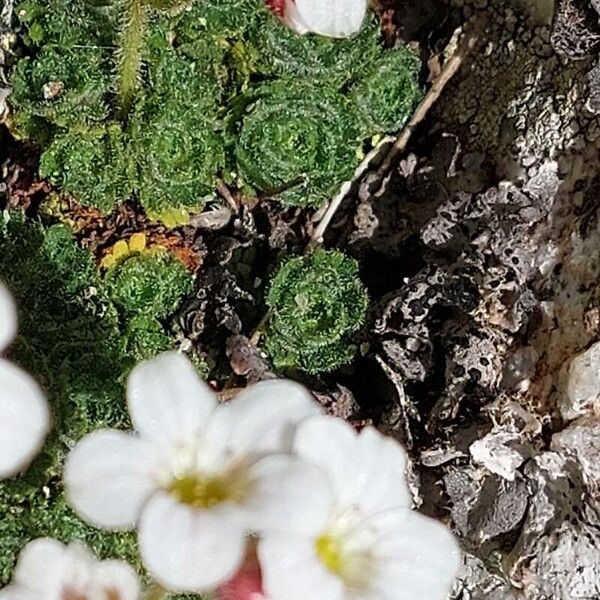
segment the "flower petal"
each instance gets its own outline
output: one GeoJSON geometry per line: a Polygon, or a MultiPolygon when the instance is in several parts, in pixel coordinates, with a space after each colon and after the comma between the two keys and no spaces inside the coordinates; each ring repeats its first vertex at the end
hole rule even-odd
{"type": "Polygon", "coordinates": [[[369,525],[377,527],[379,537],[375,549],[378,568],[372,583],[379,594],[375,593],[374,597],[391,598],[399,600],[419,600],[424,597],[430,600],[442,600],[446,598],[461,565],[461,555],[459,547],[454,537],[449,530],[440,523],[407,508],[382,514],[373,519],[369,525]]]}
{"type": "Polygon", "coordinates": [[[67,547],[59,541],[49,538],[38,538],[27,544],[21,552],[18,559],[13,576],[13,584],[30,590],[40,597],[49,590],[57,589],[64,574],[64,569],[67,551],[67,547]]]}
{"type": "Polygon", "coordinates": [[[143,562],[150,573],[162,586],[172,591],[201,593],[213,589],[231,577],[243,562],[245,550],[245,538],[243,526],[236,517],[231,506],[223,504],[212,509],[200,510],[179,503],[164,492],[158,492],[148,503],[144,509],[139,526],[139,546],[143,562]]]}
{"type": "Polygon", "coordinates": [[[329,572],[318,559],[315,552],[313,539],[295,539],[285,536],[267,537],[259,542],[258,551],[263,577],[263,586],[266,596],[271,600],[344,600],[344,589],[341,580],[329,572]]]}
{"type": "Polygon", "coordinates": [[[0,352],[5,349],[16,335],[17,325],[17,315],[14,303],[9,291],[4,285],[0,283],[0,352]]]}
{"type": "Polygon", "coordinates": [[[407,460],[405,451],[399,443],[391,438],[382,434],[373,427],[367,427],[360,432],[352,459],[355,470],[354,474],[355,482],[349,482],[345,492],[349,499],[360,505],[367,514],[394,508],[404,507],[411,508],[412,500],[406,477],[406,468],[407,460]]]}
{"type": "Polygon", "coordinates": [[[250,468],[249,476],[253,483],[250,497],[244,502],[243,509],[247,515],[249,529],[260,532],[275,533],[283,532],[298,533],[308,536],[316,536],[325,526],[332,512],[334,499],[332,490],[326,473],[319,467],[287,455],[273,455],[262,459],[250,468]]]}
{"type": "Polygon", "coordinates": [[[26,373],[8,361],[0,359],[0,478],[12,476],[27,466],[39,451],[51,424],[48,406],[45,397],[36,382],[26,373]]]}
{"type": "Polygon", "coordinates": [[[348,479],[353,477],[354,467],[352,460],[356,443],[356,433],[350,425],[341,419],[329,416],[321,415],[307,420],[299,426],[295,436],[294,448],[297,454],[304,459],[320,466],[326,471],[337,496],[339,496],[347,484],[348,479]]]}
{"type": "Polygon", "coordinates": [[[294,0],[286,0],[285,7],[282,18],[283,23],[291,29],[300,34],[305,34],[310,31],[304,20],[300,14],[294,0]]]}
{"type": "Polygon", "coordinates": [[[296,0],[297,10],[302,20],[310,31],[325,36],[339,38],[348,37],[358,32],[361,28],[366,15],[368,0],[296,0]]]}
{"type": "MultiPolygon", "coordinates": [[[[320,408],[312,395],[306,388],[294,382],[286,380],[269,380],[252,385],[243,390],[228,405],[220,405],[215,412],[206,431],[207,439],[207,453],[204,457],[205,461],[217,460],[225,454],[242,456],[248,453],[266,453],[287,451],[291,450],[293,434],[297,425],[305,419],[320,413],[320,408]]],[[[207,463],[206,468],[212,467],[207,463]]]]}
{"type": "Polygon", "coordinates": [[[358,436],[349,424],[330,416],[320,416],[309,419],[298,428],[295,443],[296,452],[304,459],[319,465],[327,471],[337,496],[338,504],[343,506],[358,505],[368,514],[392,508],[411,507],[411,498],[406,479],[406,456],[402,447],[394,440],[381,434],[375,428],[367,427],[358,436]]]}
{"type": "Polygon", "coordinates": [[[160,458],[157,454],[157,448],[131,434],[110,430],[101,430],[88,435],[79,442],[68,456],[64,471],[64,480],[68,500],[72,507],[87,521],[97,526],[112,529],[132,528],[138,520],[145,503],[157,487],[152,477],[160,458]]]}
{"type": "Polygon", "coordinates": [[[40,596],[38,594],[26,589],[21,586],[12,584],[0,590],[0,600],[39,600],[40,596]]]}
{"type": "Polygon", "coordinates": [[[135,429],[145,436],[167,443],[173,443],[197,434],[206,422],[216,406],[216,398],[210,387],[199,378],[191,362],[182,354],[175,352],[166,352],[151,360],[141,363],[135,367],[128,378],[127,391],[128,407],[135,429]]]}
{"type": "Polygon", "coordinates": [[[140,585],[139,580],[132,567],[123,561],[113,560],[99,562],[95,570],[95,581],[104,590],[117,592],[113,596],[121,600],[139,600],[140,596],[140,585]]]}

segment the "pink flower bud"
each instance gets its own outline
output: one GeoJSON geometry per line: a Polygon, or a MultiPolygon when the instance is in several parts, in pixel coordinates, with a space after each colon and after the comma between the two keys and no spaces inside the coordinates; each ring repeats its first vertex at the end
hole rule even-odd
{"type": "Polygon", "coordinates": [[[286,0],[266,0],[266,3],[269,9],[273,12],[279,17],[283,17],[285,13],[286,5],[286,0]]]}
{"type": "Polygon", "coordinates": [[[227,582],[218,589],[216,595],[216,600],[267,600],[263,593],[260,567],[256,555],[248,557],[243,565],[237,573],[227,582]]]}

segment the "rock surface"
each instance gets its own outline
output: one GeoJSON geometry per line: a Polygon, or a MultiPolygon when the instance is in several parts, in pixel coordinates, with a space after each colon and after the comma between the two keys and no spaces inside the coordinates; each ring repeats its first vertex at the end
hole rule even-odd
{"type": "Polygon", "coordinates": [[[353,224],[342,218],[330,234],[332,243],[342,241],[361,262],[365,280],[381,299],[373,314],[371,344],[377,360],[371,379],[393,399],[381,408],[383,426],[412,450],[411,485],[421,511],[447,521],[459,536],[465,553],[465,568],[452,594],[453,599],[597,600],[600,595],[600,531],[596,500],[598,431],[592,414],[600,356],[577,360],[600,340],[600,230],[597,211],[600,188],[600,121],[589,111],[588,75],[600,37],[577,39],[578,11],[587,0],[559,0],[553,35],[541,16],[549,3],[528,12],[518,10],[533,3],[480,0],[451,1],[448,20],[483,29],[481,44],[447,88],[396,170],[377,187],[365,179],[358,189],[353,224]],[[563,31],[555,29],[562,18],[563,31]]]}
{"type": "Polygon", "coordinates": [[[595,343],[589,349],[573,358],[568,366],[566,392],[565,398],[560,403],[561,414],[566,420],[571,420],[588,413],[593,412],[595,404],[600,400],[600,343],[595,343]]]}

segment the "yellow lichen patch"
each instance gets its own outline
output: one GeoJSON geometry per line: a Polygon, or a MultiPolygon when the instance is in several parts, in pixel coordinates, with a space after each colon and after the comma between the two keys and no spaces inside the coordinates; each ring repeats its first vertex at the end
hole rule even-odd
{"type": "Polygon", "coordinates": [[[134,233],[131,237],[129,241],[129,249],[133,252],[141,252],[146,249],[147,241],[146,234],[139,232],[138,233],[134,233]]]}
{"type": "Polygon", "coordinates": [[[100,263],[101,267],[106,268],[112,268],[129,256],[146,252],[153,252],[162,251],[166,250],[163,246],[157,245],[148,246],[147,235],[141,232],[133,234],[128,240],[120,240],[115,243],[109,251],[102,259],[100,263]]]}

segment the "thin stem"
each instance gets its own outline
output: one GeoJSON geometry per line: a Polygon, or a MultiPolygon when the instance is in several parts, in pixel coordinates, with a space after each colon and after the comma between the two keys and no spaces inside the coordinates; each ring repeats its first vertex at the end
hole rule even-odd
{"type": "Polygon", "coordinates": [[[125,0],[126,8],[119,43],[119,53],[118,94],[121,118],[125,118],[130,111],[134,98],[138,82],[148,15],[144,0],[125,0]]]}
{"type": "Polygon", "coordinates": [[[258,346],[261,338],[265,331],[269,321],[272,315],[271,309],[269,309],[263,317],[257,326],[252,335],[249,341],[255,346],[258,346]]]}

